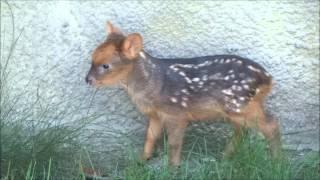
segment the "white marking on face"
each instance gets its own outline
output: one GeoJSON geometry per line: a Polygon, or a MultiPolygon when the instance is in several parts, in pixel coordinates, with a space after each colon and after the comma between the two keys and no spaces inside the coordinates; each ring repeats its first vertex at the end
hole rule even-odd
{"type": "Polygon", "coordinates": [[[236,83],[240,82],[237,80],[232,81],[235,83],[236,83]]]}
{"type": "Polygon", "coordinates": [[[203,81],[199,81],[199,83],[198,84],[202,86],[204,83],[203,81]]]}
{"type": "Polygon", "coordinates": [[[233,80],[235,78],[235,74],[231,74],[230,76],[233,80]]]}
{"type": "Polygon", "coordinates": [[[226,59],[226,62],[224,63],[230,63],[232,61],[230,59],[226,59]]]}
{"type": "Polygon", "coordinates": [[[181,106],[186,107],[187,107],[187,103],[183,101],[181,102],[181,106]]]}
{"type": "Polygon", "coordinates": [[[233,62],[237,60],[234,58],[231,59],[232,63],[233,62]]]}
{"type": "Polygon", "coordinates": [[[247,82],[245,80],[241,80],[240,82],[241,84],[245,84],[247,82]]]}
{"type": "Polygon", "coordinates": [[[228,71],[229,74],[233,73],[235,71],[231,69],[231,70],[228,71]]]}
{"type": "Polygon", "coordinates": [[[143,59],[146,59],[146,57],[144,53],[145,52],[140,51],[139,54],[143,59]]]}
{"type": "Polygon", "coordinates": [[[189,86],[191,90],[192,88],[194,91],[195,87],[193,86],[189,86]]]}
{"type": "Polygon", "coordinates": [[[230,78],[231,77],[228,76],[224,77],[224,80],[229,80],[230,78]]]}
{"type": "Polygon", "coordinates": [[[170,98],[171,102],[176,103],[178,102],[177,99],[178,98],[172,97],[170,98]]]}
{"type": "Polygon", "coordinates": [[[250,70],[260,73],[261,71],[261,70],[254,67],[250,65],[248,66],[247,66],[250,70]]]}
{"type": "Polygon", "coordinates": [[[214,62],[216,63],[220,60],[217,59],[215,59],[214,62]]]}
{"type": "Polygon", "coordinates": [[[245,99],[245,97],[239,97],[239,100],[244,101],[245,99]]]}
{"type": "Polygon", "coordinates": [[[227,95],[234,95],[232,91],[233,90],[228,89],[224,89],[223,91],[222,89],[222,93],[226,94],[227,95]]]}
{"type": "Polygon", "coordinates": [[[259,93],[260,91],[260,89],[258,87],[256,90],[256,93],[259,93]]]}
{"type": "Polygon", "coordinates": [[[239,109],[234,110],[238,113],[240,113],[242,111],[239,109]]]}

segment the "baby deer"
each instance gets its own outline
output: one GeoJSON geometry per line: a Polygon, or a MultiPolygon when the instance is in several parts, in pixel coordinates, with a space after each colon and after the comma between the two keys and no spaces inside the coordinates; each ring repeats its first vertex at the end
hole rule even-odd
{"type": "Polygon", "coordinates": [[[169,154],[170,164],[176,166],[180,164],[180,157],[183,141],[184,132],[189,122],[203,120],[210,120],[223,117],[232,123],[235,129],[233,140],[227,146],[225,153],[229,154],[233,152],[242,127],[258,129],[269,142],[272,154],[276,155],[280,147],[280,136],[278,122],[270,116],[266,115],[263,106],[264,99],[271,90],[272,86],[272,78],[262,66],[248,59],[233,55],[220,55],[191,58],[167,59],[154,58],[143,50],[143,40],[141,35],[137,33],[125,35],[108,21],[106,26],[108,35],[105,41],[96,48],[92,56],[92,64],[85,81],[93,86],[112,85],[119,84],[125,89],[138,109],[149,118],[149,124],[147,130],[144,148],[143,159],[149,159],[152,154],[156,140],[161,136],[162,128],[166,129],[168,134],[169,154]]]}

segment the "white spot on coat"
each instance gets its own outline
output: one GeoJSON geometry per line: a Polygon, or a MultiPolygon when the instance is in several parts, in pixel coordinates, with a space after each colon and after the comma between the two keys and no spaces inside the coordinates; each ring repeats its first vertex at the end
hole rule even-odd
{"type": "Polygon", "coordinates": [[[254,67],[250,65],[248,66],[247,66],[250,70],[260,73],[261,71],[261,70],[254,67]]]}
{"type": "Polygon", "coordinates": [[[243,86],[244,89],[249,90],[250,89],[249,85],[245,84],[243,86]]]}
{"type": "Polygon", "coordinates": [[[193,78],[192,81],[196,82],[200,81],[200,78],[196,77],[197,78],[193,78]]]}
{"type": "Polygon", "coordinates": [[[211,65],[213,63],[209,61],[205,61],[205,62],[197,65],[198,67],[202,67],[211,65]]]}
{"type": "Polygon", "coordinates": [[[181,102],[181,106],[186,107],[187,107],[187,103],[183,101],[181,102]]]}
{"type": "Polygon", "coordinates": [[[208,75],[203,75],[202,79],[203,81],[207,81],[208,79],[208,75]]]}
{"type": "Polygon", "coordinates": [[[233,90],[228,89],[224,89],[223,91],[222,89],[222,93],[226,94],[227,95],[234,95],[232,91],[233,90]]]}
{"type": "Polygon", "coordinates": [[[186,77],[185,76],[185,80],[186,80],[188,84],[191,84],[192,82],[190,78],[186,77]]]}
{"type": "Polygon", "coordinates": [[[239,59],[236,63],[240,65],[244,62],[241,61],[239,59]]]}
{"type": "Polygon", "coordinates": [[[172,97],[170,98],[171,102],[176,103],[178,102],[177,99],[178,98],[172,97]]]}
{"type": "Polygon", "coordinates": [[[189,98],[184,96],[183,95],[182,100],[187,101],[189,100],[189,98]]]}
{"type": "Polygon", "coordinates": [[[185,94],[189,94],[188,90],[186,89],[182,89],[181,92],[185,94]]]}
{"type": "Polygon", "coordinates": [[[214,74],[209,76],[209,79],[212,80],[216,80],[223,79],[221,75],[223,74],[219,73],[216,73],[214,74]]]}
{"type": "Polygon", "coordinates": [[[187,75],[183,72],[181,71],[178,73],[182,76],[186,76],[187,75]]]}

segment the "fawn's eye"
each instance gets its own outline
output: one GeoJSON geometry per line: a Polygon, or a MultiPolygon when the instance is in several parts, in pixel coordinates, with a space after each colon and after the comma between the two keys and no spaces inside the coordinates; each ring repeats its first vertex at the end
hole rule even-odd
{"type": "Polygon", "coordinates": [[[101,66],[105,69],[109,69],[109,65],[108,64],[104,64],[101,66]]]}

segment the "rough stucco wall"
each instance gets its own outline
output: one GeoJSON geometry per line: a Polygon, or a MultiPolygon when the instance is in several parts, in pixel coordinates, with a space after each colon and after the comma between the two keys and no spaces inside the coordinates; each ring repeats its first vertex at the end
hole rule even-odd
{"type": "MultiPolygon", "coordinates": [[[[125,32],[140,32],[144,38],[146,51],[157,57],[188,57],[228,53],[247,57],[260,63],[273,75],[276,82],[273,93],[268,99],[267,106],[280,120],[285,148],[319,150],[319,7],[319,1],[283,3],[278,1],[264,2],[251,2],[247,1],[231,2],[218,1],[214,2],[150,2],[146,1],[130,2],[95,1],[89,2],[61,1],[48,2],[16,1],[10,2],[14,14],[16,34],[24,28],[9,68],[13,72],[10,80],[11,94],[26,90],[34,93],[40,83],[40,95],[46,100],[53,103],[72,98],[74,103],[67,105],[68,109],[76,109],[80,107],[87,107],[94,90],[85,84],[84,78],[90,65],[90,56],[93,49],[105,39],[105,20],[110,20],[125,32]],[[24,86],[29,83],[28,88],[24,86]]],[[[133,106],[124,92],[116,88],[103,88],[96,93],[90,106],[90,113],[97,113],[104,112],[104,116],[100,118],[100,124],[91,131],[98,132],[105,132],[104,138],[96,138],[92,146],[105,146],[108,151],[118,150],[125,143],[134,141],[138,144],[143,144],[144,126],[144,118],[133,106]],[[122,133],[131,141],[118,139],[122,133]]],[[[1,36],[10,39],[11,24],[9,10],[6,4],[1,3],[1,36]]],[[[223,134],[221,130],[205,124],[195,125],[194,132],[205,132],[223,134]]],[[[3,56],[7,53],[8,45],[4,45],[2,49],[3,56]]],[[[27,103],[33,96],[25,96],[27,103]]],[[[61,104],[61,109],[67,108],[61,104]]],[[[67,117],[65,121],[71,120],[67,117]]]]}

